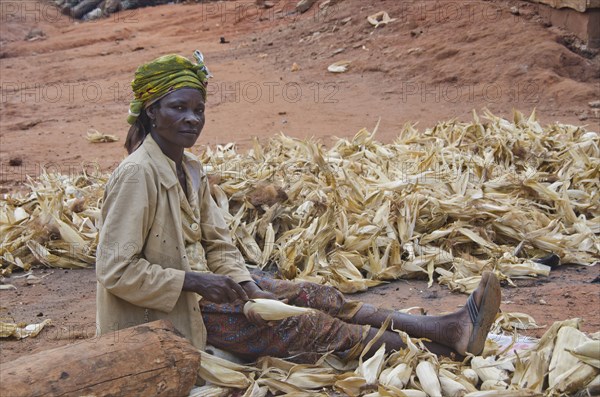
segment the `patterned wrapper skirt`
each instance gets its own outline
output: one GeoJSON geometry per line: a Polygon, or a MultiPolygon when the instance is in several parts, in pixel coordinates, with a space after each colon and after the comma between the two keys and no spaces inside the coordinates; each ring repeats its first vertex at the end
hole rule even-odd
{"type": "Polygon", "coordinates": [[[298,362],[314,362],[325,353],[331,352],[344,361],[356,358],[364,347],[364,342],[370,326],[353,324],[346,322],[360,309],[361,303],[346,300],[341,292],[332,287],[306,282],[296,282],[273,279],[263,272],[253,274],[253,278],[262,289],[272,293],[281,299],[287,299],[290,305],[318,309],[311,313],[290,317],[267,326],[259,326],[248,321],[243,313],[243,303],[235,303],[215,304],[204,299],[200,301],[201,310],[207,331],[209,344],[248,360],[254,360],[261,356],[270,356],[289,359],[298,362]]]}

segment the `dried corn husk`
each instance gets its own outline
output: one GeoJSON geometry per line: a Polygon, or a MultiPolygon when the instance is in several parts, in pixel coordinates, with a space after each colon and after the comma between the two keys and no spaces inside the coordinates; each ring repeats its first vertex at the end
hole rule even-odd
{"type": "Polygon", "coordinates": [[[92,129],[90,129],[87,133],[86,139],[91,142],[94,143],[98,143],[113,142],[118,141],[119,138],[114,135],[106,134],[104,134],[96,130],[92,129]]]}
{"type": "Polygon", "coordinates": [[[495,321],[494,328],[500,328],[507,331],[511,331],[515,329],[520,329],[524,330],[542,328],[536,324],[535,319],[529,315],[524,313],[514,312],[507,312],[499,314],[495,321]]]}
{"type": "Polygon", "coordinates": [[[583,344],[592,341],[577,329],[570,327],[562,327],[558,332],[552,357],[550,362],[548,380],[550,388],[562,393],[569,393],[584,387],[595,378],[600,371],[596,368],[581,361],[574,355],[569,352],[583,344]]]}
{"type": "Polygon", "coordinates": [[[331,386],[335,383],[337,376],[334,371],[328,370],[318,367],[313,367],[306,365],[298,365],[291,368],[288,374],[284,379],[288,383],[303,389],[313,389],[327,387],[331,386]]]}
{"type": "Polygon", "coordinates": [[[391,18],[388,13],[384,11],[381,11],[377,13],[369,16],[368,15],[367,19],[370,24],[376,28],[382,25],[385,25],[396,20],[391,18]]]}
{"type": "Polygon", "coordinates": [[[600,374],[595,377],[594,380],[586,385],[586,388],[584,392],[588,393],[590,395],[599,395],[600,393],[600,374]]]}
{"type": "Polygon", "coordinates": [[[224,387],[242,388],[246,388],[250,386],[252,382],[245,372],[250,372],[256,370],[255,368],[239,365],[210,354],[203,353],[201,359],[201,363],[198,374],[201,378],[212,383],[212,384],[224,387]]]}
{"type": "Polygon", "coordinates": [[[385,344],[382,344],[381,346],[373,356],[367,360],[360,364],[356,371],[358,375],[363,377],[367,385],[371,385],[376,384],[380,374],[383,367],[385,356],[385,344]]]}
{"type": "Polygon", "coordinates": [[[564,348],[568,351],[581,361],[585,363],[600,369],[600,340],[587,340],[575,348],[571,350],[572,349],[564,348]]]}
{"type": "Polygon", "coordinates": [[[328,71],[332,73],[343,73],[347,71],[349,66],[351,63],[351,61],[345,60],[341,61],[339,61],[332,64],[328,66],[328,71]]]}
{"type": "Polygon", "coordinates": [[[204,385],[206,386],[196,387],[192,388],[188,396],[189,397],[225,397],[231,395],[233,389],[214,385],[204,385]]]}
{"type": "Polygon", "coordinates": [[[51,324],[51,319],[47,319],[38,324],[34,324],[24,325],[13,323],[0,322],[0,337],[3,338],[10,337],[14,337],[20,339],[37,336],[46,325],[51,324]]]}

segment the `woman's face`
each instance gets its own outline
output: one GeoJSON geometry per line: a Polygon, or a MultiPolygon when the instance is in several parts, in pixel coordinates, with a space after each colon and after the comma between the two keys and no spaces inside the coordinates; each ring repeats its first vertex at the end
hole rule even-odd
{"type": "Polygon", "coordinates": [[[189,148],[193,146],[198,138],[201,132],[205,122],[205,105],[203,97],[199,90],[192,88],[184,88],[177,90],[161,99],[156,106],[152,106],[146,110],[154,125],[151,131],[153,137],[164,153],[168,156],[172,158],[171,154],[181,153],[184,148],[189,148]]]}

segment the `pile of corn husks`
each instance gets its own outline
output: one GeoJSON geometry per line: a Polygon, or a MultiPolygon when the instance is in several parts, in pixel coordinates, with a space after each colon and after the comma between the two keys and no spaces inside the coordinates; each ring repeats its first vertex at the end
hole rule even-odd
{"type": "Polygon", "coordinates": [[[199,375],[210,384],[192,390],[190,396],[204,397],[229,396],[237,389],[242,389],[244,397],[262,397],[266,395],[307,396],[330,396],[333,390],[344,395],[372,397],[481,396],[553,396],[568,395],[578,391],[587,396],[600,392],[600,332],[589,338],[578,330],[578,319],[556,322],[532,348],[515,353],[510,346],[501,350],[488,339],[483,356],[469,357],[462,362],[451,361],[447,358],[440,358],[424,349],[420,341],[409,338],[404,332],[397,332],[407,344],[407,348],[386,355],[383,345],[372,358],[343,364],[333,356],[326,355],[314,365],[297,364],[270,357],[262,357],[253,366],[241,365],[207,354],[203,354],[199,375]]]}
{"type": "Polygon", "coordinates": [[[4,276],[9,274],[15,269],[29,270],[33,264],[42,264],[50,267],[67,268],[86,267],[95,263],[95,252],[97,243],[101,201],[107,176],[98,178],[84,174],[74,177],[43,173],[36,179],[29,178],[30,195],[5,195],[0,202],[0,234],[1,238],[0,253],[0,275],[4,276]]]}
{"type": "MultiPolygon", "coordinates": [[[[277,265],[281,277],[332,284],[344,292],[354,292],[397,278],[428,277],[431,284],[437,272],[439,282],[462,292],[473,291],[483,270],[492,270],[503,279],[548,274],[550,268],[531,259],[553,251],[565,262],[591,265],[600,255],[600,134],[578,127],[558,124],[542,129],[532,116],[528,119],[516,112],[513,123],[487,113],[483,122],[475,114],[473,123],[444,122],[422,133],[407,124],[393,144],[380,144],[368,130],[361,130],[352,140],[340,139],[329,151],[316,142],[278,136],[263,146],[257,143],[246,155],[236,154],[233,145],[210,147],[200,155],[213,182],[213,194],[231,226],[236,243],[251,266],[277,265]]],[[[0,202],[1,272],[2,276],[17,268],[29,269],[34,262],[56,267],[81,267],[94,263],[103,186],[108,176],[81,175],[76,177],[44,174],[30,182],[32,192],[28,196],[6,195],[0,202]]]]}
{"type": "Polygon", "coordinates": [[[513,123],[488,114],[486,123],[477,118],[470,125],[447,121],[424,133],[406,125],[393,144],[384,145],[374,140],[374,134],[362,129],[352,140],[340,139],[329,151],[313,141],[302,141],[283,136],[274,139],[266,146],[256,145],[247,155],[237,155],[231,145],[206,151],[201,155],[208,171],[220,177],[212,193],[228,218],[238,245],[249,262],[262,267],[274,262],[282,277],[330,283],[345,292],[355,292],[377,284],[382,280],[428,276],[431,284],[435,273],[440,274],[439,281],[453,289],[469,292],[476,288],[482,270],[494,270],[501,277],[509,279],[524,276],[547,275],[550,268],[530,260],[550,252],[558,254],[567,263],[592,264],[600,255],[600,135],[578,127],[556,124],[543,130],[533,117],[527,119],[517,112],[513,123]],[[279,187],[287,194],[287,202],[282,199],[279,187]]]}

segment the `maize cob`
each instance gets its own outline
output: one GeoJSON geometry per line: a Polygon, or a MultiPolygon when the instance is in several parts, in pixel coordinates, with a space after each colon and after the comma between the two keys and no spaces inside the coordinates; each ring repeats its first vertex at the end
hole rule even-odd
{"type": "Polygon", "coordinates": [[[462,384],[447,377],[440,375],[439,380],[443,394],[443,396],[450,397],[463,397],[467,392],[467,390],[462,384]]]}
{"type": "Polygon", "coordinates": [[[466,368],[462,370],[463,377],[464,376],[473,386],[477,386],[477,385],[479,381],[479,377],[475,371],[471,368],[466,368]]]}
{"type": "Polygon", "coordinates": [[[521,389],[517,390],[495,390],[479,391],[466,394],[465,397],[541,397],[540,393],[527,389],[521,389]]]}
{"type": "Polygon", "coordinates": [[[467,380],[463,374],[455,374],[448,370],[444,368],[440,368],[439,372],[440,378],[443,376],[456,382],[462,385],[465,390],[465,394],[472,392],[479,390],[468,380],[467,380]]]}
{"type": "Polygon", "coordinates": [[[483,391],[484,390],[505,390],[508,388],[508,384],[506,382],[499,380],[495,380],[489,379],[485,381],[481,385],[480,389],[483,391]]]}
{"type": "Polygon", "coordinates": [[[382,344],[375,354],[367,360],[359,364],[359,366],[356,371],[357,374],[362,376],[365,380],[367,385],[371,385],[376,384],[384,363],[385,357],[385,344],[382,344]]]}
{"type": "Polygon", "coordinates": [[[402,389],[401,392],[404,396],[409,397],[427,397],[427,393],[424,392],[420,390],[412,389],[402,389]]]}
{"type": "Polygon", "coordinates": [[[313,309],[299,307],[288,305],[278,300],[264,299],[254,299],[245,303],[243,311],[247,317],[249,311],[252,311],[256,313],[262,318],[267,321],[271,321],[282,320],[289,317],[310,313],[314,311],[313,309]]]}
{"type": "Polygon", "coordinates": [[[479,378],[484,382],[487,380],[501,380],[503,381],[508,379],[508,375],[507,372],[497,367],[497,363],[493,359],[493,357],[489,357],[485,359],[479,356],[476,356],[471,361],[471,365],[472,369],[476,372],[479,378]]]}
{"type": "Polygon", "coordinates": [[[441,396],[441,387],[439,379],[435,369],[432,363],[428,361],[421,361],[417,366],[415,371],[421,385],[421,386],[428,396],[433,397],[441,396]]]}
{"type": "Polygon", "coordinates": [[[412,372],[412,368],[405,363],[401,363],[393,368],[389,368],[383,371],[380,376],[380,383],[386,386],[392,386],[401,389],[409,382],[410,376],[412,372]]]}

